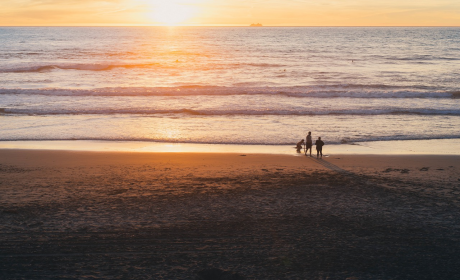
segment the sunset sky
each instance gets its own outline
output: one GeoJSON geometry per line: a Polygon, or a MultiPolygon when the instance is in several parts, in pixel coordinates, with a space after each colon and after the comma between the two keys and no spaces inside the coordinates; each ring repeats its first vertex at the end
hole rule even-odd
{"type": "Polygon", "coordinates": [[[340,0],[0,0],[0,26],[71,26],[138,25],[189,25],[246,26],[252,23],[261,23],[267,26],[460,26],[460,1],[446,0],[340,0]]]}

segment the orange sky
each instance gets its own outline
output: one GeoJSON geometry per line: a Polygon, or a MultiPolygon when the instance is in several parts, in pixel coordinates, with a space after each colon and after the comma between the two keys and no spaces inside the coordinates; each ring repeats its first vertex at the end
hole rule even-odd
{"type": "Polygon", "coordinates": [[[460,26],[460,1],[443,0],[291,0],[0,0],[0,26],[46,26],[63,25],[68,26],[107,25],[225,25],[247,26],[251,23],[260,22],[267,26],[460,26]]]}

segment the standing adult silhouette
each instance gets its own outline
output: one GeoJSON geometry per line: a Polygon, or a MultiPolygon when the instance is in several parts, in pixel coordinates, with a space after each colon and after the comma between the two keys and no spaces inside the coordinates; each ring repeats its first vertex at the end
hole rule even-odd
{"type": "Polygon", "coordinates": [[[306,137],[305,155],[307,155],[308,150],[310,150],[310,156],[311,158],[312,146],[312,141],[311,132],[308,132],[308,135],[306,137]]]}
{"type": "Polygon", "coordinates": [[[317,139],[315,143],[317,152],[317,157],[318,159],[320,154],[322,159],[322,147],[324,146],[324,142],[321,139],[321,137],[318,137],[318,141],[317,139]]]}

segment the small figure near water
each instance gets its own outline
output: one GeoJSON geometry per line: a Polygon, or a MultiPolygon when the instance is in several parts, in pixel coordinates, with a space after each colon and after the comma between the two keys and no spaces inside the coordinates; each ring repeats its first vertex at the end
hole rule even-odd
{"type": "Polygon", "coordinates": [[[306,156],[309,149],[310,151],[310,156],[311,158],[312,146],[312,141],[311,132],[308,132],[308,136],[307,134],[306,139],[305,154],[306,156]]]}
{"type": "Polygon", "coordinates": [[[304,143],[304,140],[303,139],[297,143],[296,147],[297,153],[300,153],[304,143]]]}
{"type": "Polygon", "coordinates": [[[321,139],[321,137],[318,137],[318,141],[317,139],[315,143],[317,152],[317,157],[318,159],[320,154],[322,159],[322,147],[324,146],[324,142],[321,139]]]}

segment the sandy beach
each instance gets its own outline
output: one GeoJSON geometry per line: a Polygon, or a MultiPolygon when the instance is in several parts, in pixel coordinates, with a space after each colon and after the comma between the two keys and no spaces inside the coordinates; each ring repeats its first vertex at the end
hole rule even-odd
{"type": "Polygon", "coordinates": [[[226,153],[147,153],[59,151],[0,149],[0,279],[407,279],[460,279],[460,156],[408,155],[334,155],[321,159],[300,156],[226,153]]]}

